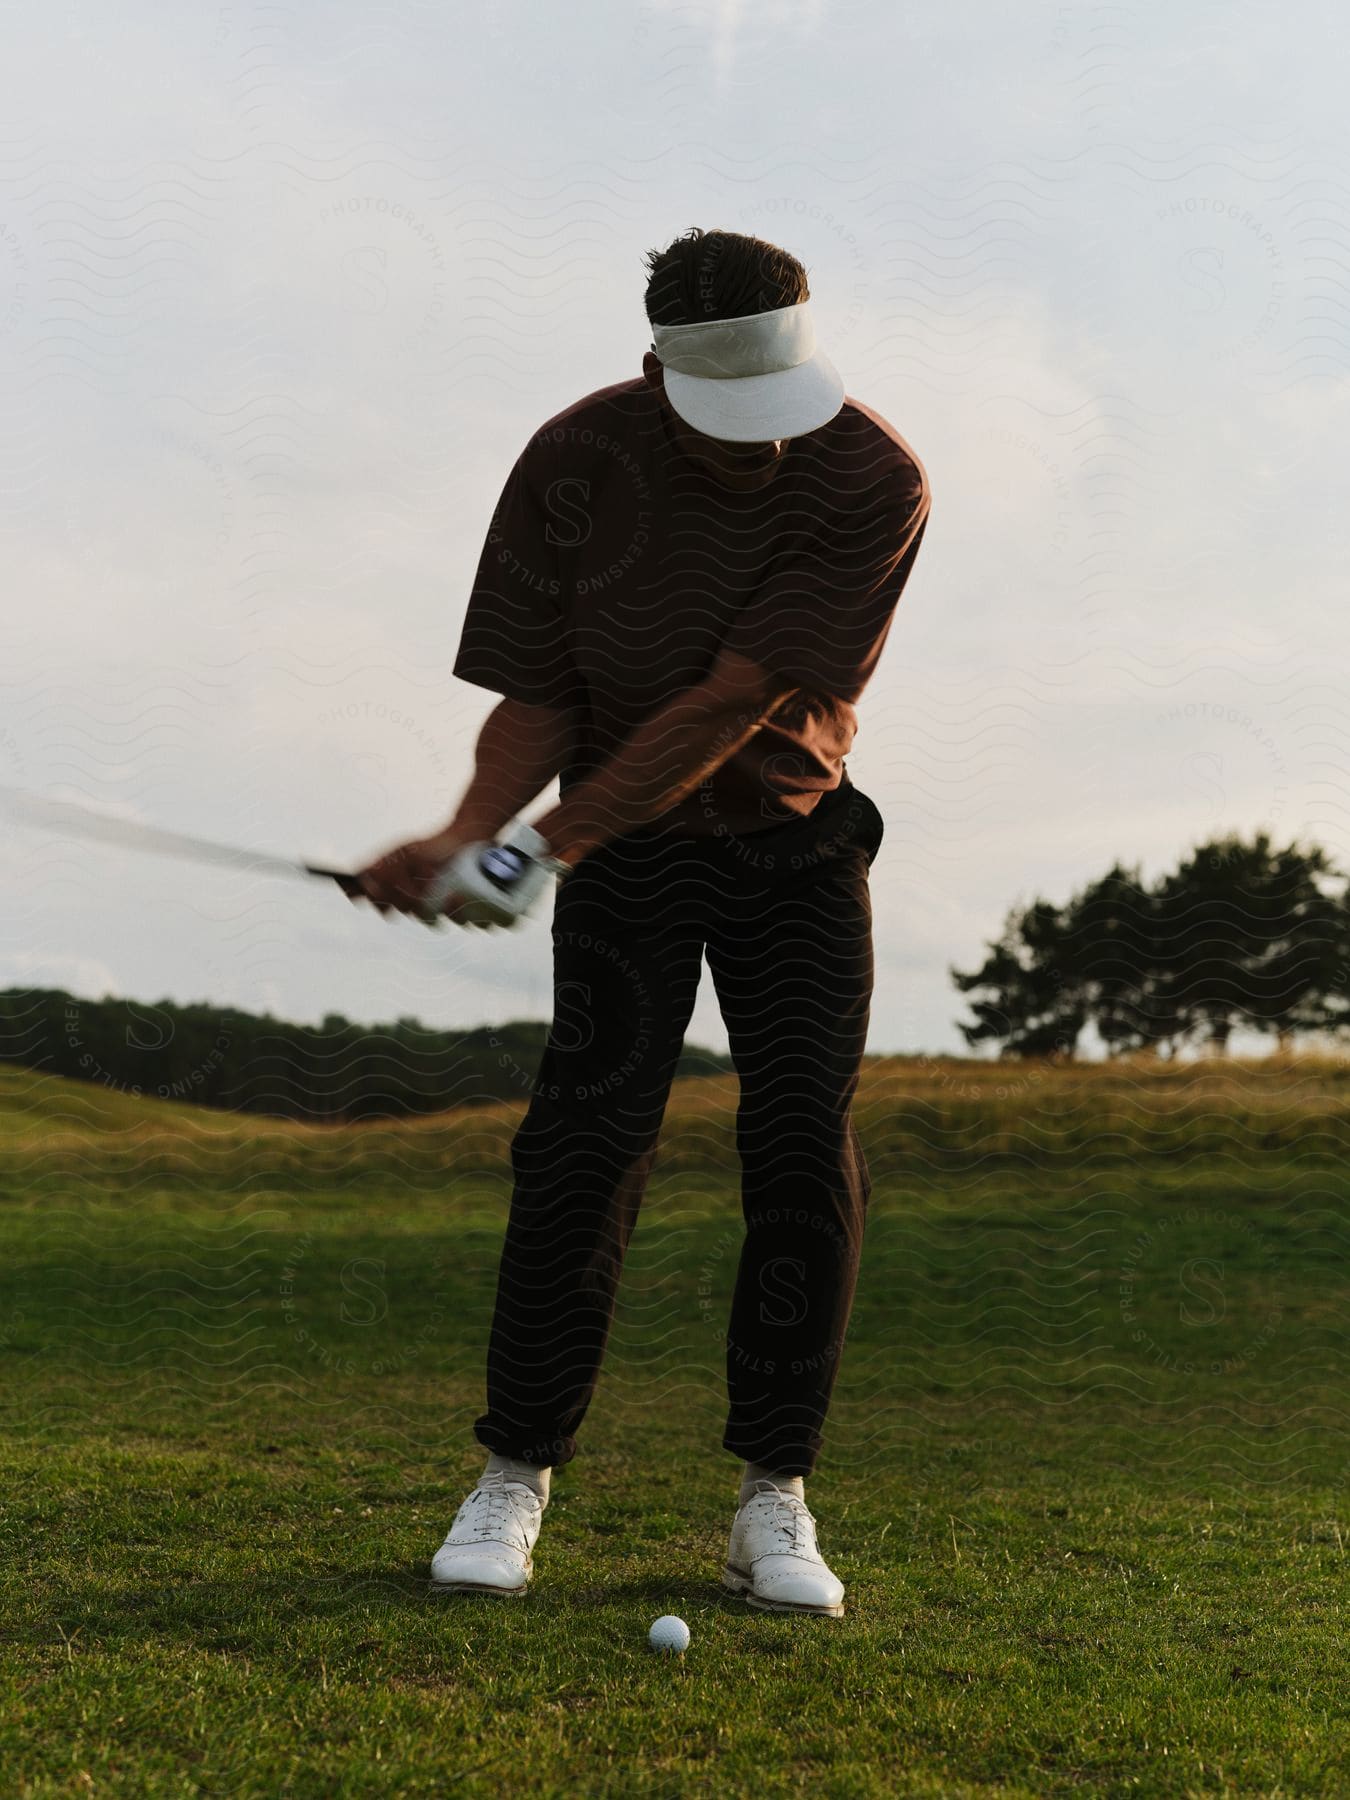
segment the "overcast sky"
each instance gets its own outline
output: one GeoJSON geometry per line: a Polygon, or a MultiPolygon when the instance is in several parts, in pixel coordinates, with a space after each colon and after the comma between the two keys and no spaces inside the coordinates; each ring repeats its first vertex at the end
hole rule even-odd
{"type": "MultiPolygon", "coordinates": [[[[1331,5],[1115,6],[614,0],[591,4],[197,4],[76,2],[9,14],[0,167],[0,504],[6,569],[0,642],[0,780],[179,830],[351,866],[449,816],[493,696],[451,679],[469,577],[509,464],[541,421],[589,391],[640,372],[644,251],[699,223],[779,240],[807,264],[821,337],[853,395],[887,416],[925,461],[935,498],[925,543],[861,717],[850,773],[888,821],[873,877],[878,963],[873,1050],[963,1051],[948,966],[975,967],[1012,903],[1067,895],[1121,857],[1150,879],[1200,839],[1226,828],[1311,838],[1348,863],[1344,485],[1350,412],[1350,184],[1341,29],[1331,5]]],[[[547,921],[488,936],[389,923],[303,882],[215,874],[1,826],[0,983],[220,1002],[316,1021],[327,1012],[465,1026],[550,1010],[547,921]]],[[[690,1038],[726,1045],[706,973],[690,1038]]]]}

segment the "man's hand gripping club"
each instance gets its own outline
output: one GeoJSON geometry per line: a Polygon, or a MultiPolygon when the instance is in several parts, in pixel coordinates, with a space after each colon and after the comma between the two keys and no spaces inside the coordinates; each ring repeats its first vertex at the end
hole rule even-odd
{"type": "Polygon", "coordinates": [[[419,915],[428,924],[439,925],[445,916],[464,926],[509,928],[528,913],[549,884],[567,866],[550,855],[547,840],[529,824],[519,820],[498,843],[472,843],[460,849],[429,882],[421,897],[419,915]]]}
{"type": "Polygon", "coordinates": [[[458,843],[444,836],[415,841],[396,848],[361,872],[364,894],[382,913],[394,909],[414,916],[431,926],[439,926],[447,918],[460,925],[487,929],[512,927],[531,910],[552,879],[567,867],[550,855],[548,842],[531,826],[518,819],[499,841],[458,843]]]}

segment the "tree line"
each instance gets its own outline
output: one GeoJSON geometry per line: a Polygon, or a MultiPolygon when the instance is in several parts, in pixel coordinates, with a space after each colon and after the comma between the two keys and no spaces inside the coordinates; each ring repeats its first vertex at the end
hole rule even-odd
{"type": "MultiPolygon", "coordinates": [[[[547,1022],[526,1020],[465,1030],[434,1029],[406,1016],[391,1024],[363,1025],[331,1012],[317,1027],[207,1004],[149,1003],[108,996],[92,1000],[54,989],[11,988],[0,992],[0,1060],[134,1094],[311,1122],[346,1122],[437,1113],[452,1107],[528,1098],[547,1037],[547,1022]]],[[[729,1056],[686,1045],[676,1075],[716,1073],[731,1067],[729,1056]]]]}

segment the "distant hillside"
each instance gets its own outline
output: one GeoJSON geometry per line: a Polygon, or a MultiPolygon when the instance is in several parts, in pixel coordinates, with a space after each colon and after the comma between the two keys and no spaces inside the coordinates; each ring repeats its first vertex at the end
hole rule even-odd
{"type": "MultiPolygon", "coordinates": [[[[1342,1215],[1341,1188],[1350,1153],[1350,1062],[1301,1056],[1174,1065],[1148,1057],[1088,1065],[1020,1064],[1015,1076],[998,1064],[925,1056],[877,1058],[863,1069],[854,1116],[874,1181],[920,1191],[982,1169],[990,1178],[991,1219],[998,1217],[1003,1177],[1033,1169],[1079,1193],[1097,1191],[1108,1208],[1123,1170],[1147,1166],[1160,1196],[1184,1184],[1248,1180],[1259,1165],[1274,1182],[1316,1170],[1326,1187],[1322,1204],[1342,1215]]],[[[433,1116],[322,1123],[259,1117],[140,1097],[0,1064],[0,1200],[27,1202],[39,1194],[164,1195],[185,1189],[280,1199],[292,1191],[359,1186],[373,1201],[411,1189],[464,1196],[483,1182],[498,1196],[525,1098],[456,1108],[433,1116]]],[[[657,1187],[683,1204],[711,1183],[737,1180],[736,1079],[726,1074],[681,1080],[666,1115],[656,1167],[657,1187]]]]}
{"type": "MultiPolygon", "coordinates": [[[[123,1096],[186,1102],[210,1108],[323,1124],[424,1115],[528,1097],[549,1029],[544,1021],[518,1021],[460,1031],[433,1029],[408,1016],[389,1024],[363,1025],[332,1013],[317,1027],[210,1005],[81,998],[61,990],[11,989],[0,991],[0,1062],[89,1084],[123,1096]]],[[[680,1076],[716,1073],[731,1067],[728,1057],[687,1045],[676,1071],[680,1076]]]]}
{"type": "Polygon", "coordinates": [[[11,1142],[56,1129],[70,1129],[84,1133],[112,1133],[140,1128],[157,1121],[161,1130],[207,1129],[230,1123],[244,1133],[252,1129],[250,1121],[223,1121],[217,1111],[185,1103],[161,1101],[87,1082],[45,1075],[14,1063],[0,1062],[0,1138],[11,1142]]]}

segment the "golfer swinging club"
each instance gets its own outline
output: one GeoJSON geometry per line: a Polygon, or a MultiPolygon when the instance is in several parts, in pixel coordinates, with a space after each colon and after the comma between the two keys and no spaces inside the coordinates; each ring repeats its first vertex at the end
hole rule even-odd
{"type": "Polygon", "coordinates": [[[722,1584],[762,1609],[841,1617],[844,1588],[822,1557],[802,1484],[815,1467],[851,1308],[871,1180],[850,1114],[867,1030],[874,971],[868,873],[883,836],[880,814],[846,774],[859,699],[874,671],[925,530],[931,497],[923,465],[886,420],[851,397],[817,345],[805,269],[790,253],[751,236],[695,229],[646,258],[652,346],[638,377],[596,390],[548,420],[508,474],[476,572],[454,674],[502,696],[477,739],[475,773],[446,829],[388,852],[359,874],[363,895],[379,908],[488,928],[512,925],[553,883],[554,1022],[511,1153],[514,1184],[487,1353],[487,1408],[473,1428],[488,1460],[430,1568],[436,1590],[523,1594],[555,1469],[569,1461],[597,1383],[620,1277],[706,955],[739,1080],[737,1128],[745,1228],[725,1349],[729,1407],[722,1447],[744,1463],[722,1584]],[[556,775],[561,801],[529,826],[518,817],[556,775]]]}

